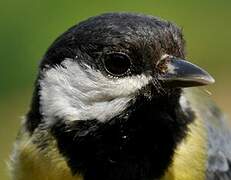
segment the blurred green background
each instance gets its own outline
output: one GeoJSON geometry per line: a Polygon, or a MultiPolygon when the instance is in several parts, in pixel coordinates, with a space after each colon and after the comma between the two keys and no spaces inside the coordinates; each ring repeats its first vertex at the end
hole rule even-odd
{"type": "Polygon", "coordinates": [[[187,43],[188,58],[193,62],[198,64],[210,72],[216,78],[216,84],[206,88],[211,92],[213,98],[225,112],[231,113],[231,99],[229,94],[231,89],[231,85],[230,81],[231,75],[230,62],[231,42],[231,1],[225,0],[187,0],[176,0],[172,1],[168,0],[146,0],[142,1],[138,0],[100,0],[96,1],[84,0],[42,0],[38,1],[24,0],[0,0],[0,180],[9,179],[7,175],[6,160],[7,160],[20,123],[21,116],[27,112],[33,88],[33,82],[36,76],[38,63],[46,49],[57,36],[71,26],[84,19],[105,12],[114,11],[122,11],[139,12],[158,16],[172,21],[183,27],[184,32],[187,43]]]}

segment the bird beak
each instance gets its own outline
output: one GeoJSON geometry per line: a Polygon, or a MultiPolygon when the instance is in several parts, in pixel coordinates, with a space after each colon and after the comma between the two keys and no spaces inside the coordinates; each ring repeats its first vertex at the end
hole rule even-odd
{"type": "Polygon", "coordinates": [[[211,84],[215,82],[214,78],[207,72],[201,68],[185,60],[177,58],[173,56],[168,55],[164,55],[158,63],[157,66],[158,71],[159,69],[159,75],[158,79],[163,82],[163,85],[165,85],[169,87],[190,87],[207,85],[211,84]]]}

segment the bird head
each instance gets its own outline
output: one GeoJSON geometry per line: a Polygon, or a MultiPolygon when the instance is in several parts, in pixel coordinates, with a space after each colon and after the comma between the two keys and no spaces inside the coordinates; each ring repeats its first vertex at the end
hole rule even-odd
{"type": "Polygon", "coordinates": [[[159,96],[169,96],[169,93],[176,93],[176,89],[187,87],[210,84],[214,81],[213,79],[207,72],[185,60],[184,48],[184,42],[181,31],[177,26],[169,22],[154,17],[141,15],[121,13],[111,13],[89,19],[71,28],[57,39],[49,49],[45,55],[40,67],[40,74],[38,83],[39,89],[39,105],[42,116],[47,117],[51,123],[57,118],[64,118],[74,120],[81,120],[96,119],[100,121],[107,121],[124,111],[138,96],[142,95],[151,100],[154,96],[157,101],[159,96]]]}
{"type": "Polygon", "coordinates": [[[120,162],[121,171],[129,165],[133,164],[136,171],[140,165],[140,175],[147,170],[147,174],[153,177],[159,177],[167,167],[177,143],[181,140],[185,133],[188,124],[191,120],[189,113],[185,113],[179,103],[182,88],[211,84],[215,81],[208,73],[199,67],[185,60],[185,44],[181,30],[173,23],[151,16],[127,13],[109,13],[93,17],[74,26],[61,35],[50,47],[43,58],[40,67],[31,109],[28,115],[27,127],[32,132],[42,123],[47,127],[53,128],[54,135],[57,139],[62,153],[68,157],[69,163],[73,171],[80,169],[89,169],[103,166],[108,163],[120,162]],[[62,129],[66,129],[63,133],[59,133],[62,129]],[[149,166],[155,167],[155,172],[149,166]]]}

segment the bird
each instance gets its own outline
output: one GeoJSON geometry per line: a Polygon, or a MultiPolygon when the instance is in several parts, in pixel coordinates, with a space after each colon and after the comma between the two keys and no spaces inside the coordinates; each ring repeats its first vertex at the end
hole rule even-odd
{"type": "Polygon", "coordinates": [[[89,18],[73,26],[57,38],[46,51],[40,63],[31,104],[28,112],[23,119],[10,160],[10,172],[13,180],[143,180],[231,180],[231,134],[230,125],[226,116],[213,101],[211,97],[197,86],[211,85],[216,81],[209,73],[200,67],[186,60],[185,43],[182,31],[175,23],[154,16],[138,13],[116,12],[109,12],[89,18]]]}

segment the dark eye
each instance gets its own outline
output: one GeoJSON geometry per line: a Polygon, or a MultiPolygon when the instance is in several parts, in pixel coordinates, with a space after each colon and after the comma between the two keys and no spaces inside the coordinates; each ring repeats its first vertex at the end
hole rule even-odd
{"type": "Polygon", "coordinates": [[[107,54],[104,58],[104,66],[107,72],[113,75],[117,76],[121,76],[125,74],[129,71],[131,64],[130,58],[125,54],[123,53],[109,53],[111,54],[107,54]]]}

